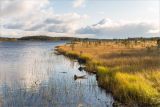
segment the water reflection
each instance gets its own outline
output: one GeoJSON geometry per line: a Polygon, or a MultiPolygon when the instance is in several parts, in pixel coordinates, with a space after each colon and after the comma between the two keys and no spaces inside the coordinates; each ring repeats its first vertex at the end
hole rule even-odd
{"type": "Polygon", "coordinates": [[[0,43],[0,97],[0,103],[2,107],[60,107],[83,107],[81,106],[88,107],[107,107],[105,106],[112,107],[113,100],[110,94],[107,94],[97,86],[97,83],[94,75],[89,75],[83,71],[80,72],[78,69],[80,67],[78,63],[70,60],[60,55],[55,55],[53,51],[53,47],[62,43],[30,42],[16,42],[12,43],[6,42],[2,42],[4,43],[0,43]],[[80,79],[74,80],[74,74],[79,75],[86,75],[87,79],[80,79]]]}

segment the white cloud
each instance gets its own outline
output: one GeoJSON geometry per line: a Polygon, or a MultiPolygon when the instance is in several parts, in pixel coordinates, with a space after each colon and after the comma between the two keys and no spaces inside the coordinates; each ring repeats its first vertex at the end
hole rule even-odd
{"type": "MultiPolygon", "coordinates": [[[[160,29],[152,29],[151,31],[150,29],[148,33],[152,34],[160,34],[160,29]]],[[[159,36],[160,36],[160,35],[159,35],[159,36]]]]}
{"type": "MultiPolygon", "coordinates": [[[[145,37],[150,36],[160,36],[160,30],[152,24],[150,24],[145,22],[141,22],[119,21],[114,21],[110,19],[104,19],[95,24],[86,27],[84,26],[86,21],[87,18],[88,20],[88,15],[82,15],[75,13],[69,13],[57,14],[54,10],[52,6],[50,5],[51,0],[0,0],[0,8],[1,6],[0,15],[0,36],[8,36],[12,35],[15,37],[33,35],[43,35],[54,36],[58,35],[69,36],[93,37],[95,34],[97,37],[104,38],[117,38],[132,37],[141,36],[145,37]]],[[[75,0],[73,4],[74,7],[80,7],[84,5],[85,1],[86,0],[75,0]]]]}
{"type": "Polygon", "coordinates": [[[73,5],[74,8],[77,8],[83,6],[85,2],[85,0],[74,0],[73,5]]]}
{"type": "MultiPolygon", "coordinates": [[[[42,31],[25,31],[13,29],[4,29],[2,28],[0,33],[2,33],[3,35],[3,37],[14,37],[12,38],[16,37],[20,38],[18,37],[29,36],[34,36],[41,35],[45,35],[53,37],[61,37],[59,36],[65,37],[63,36],[68,37],[66,36],[71,37],[72,37],[87,38],[85,37],[90,38],[88,37],[92,38],[96,36],[95,35],[89,34],[82,34],[68,33],[58,33],[54,32],[42,31]]],[[[0,35],[1,37],[1,34],[0,35]]]]}
{"type": "Polygon", "coordinates": [[[1,0],[0,3],[1,10],[0,13],[1,18],[3,16],[8,16],[8,14],[11,18],[11,15],[24,15],[34,11],[37,11],[46,6],[49,2],[48,0],[38,0],[40,1],[34,0],[1,0]]]}
{"type": "Polygon", "coordinates": [[[77,33],[84,34],[93,34],[98,36],[96,37],[103,38],[120,38],[137,37],[147,37],[156,36],[160,36],[160,33],[156,32],[155,34],[155,31],[157,31],[158,27],[154,26],[153,25],[146,22],[134,22],[124,21],[126,22],[120,21],[116,22],[111,20],[112,19],[104,19],[100,21],[96,24],[90,26],[84,27],[78,30],[77,29],[77,33]]]}
{"type": "Polygon", "coordinates": [[[81,24],[83,20],[84,20],[88,17],[85,15],[80,15],[76,13],[67,13],[69,14],[65,14],[59,15],[54,14],[47,16],[46,14],[45,17],[41,22],[34,24],[25,30],[37,31],[35,30],[42,30],[50,32],[63,33],[73,33],[83,25],[81,24]]]}
{"type": "Polygon", "coordinates": [[[51,34],[55,33],[73,33],[82,26],[83,26],[82,22],[87,18],[87,15],[80,15],[76,13],[56,14],[53,9],[49,4],[50,1],[48,0],[39,0],[41,1],[33,0],[3,0],[5,1],[0,1],[1,3],[2,8],[0,12],[1,18],[0,16],[1,35],[4,35],[9,34],[5,32],[10,32],[11,34],[9,35],[16,35],[22,34],[26,35],[31,34],[31,31],[34,34],[40,34],[37,32],[43,32],[44,35],[50,34],[49,32],[51,32],[51,34]],[[25,32],[23,33],[17,33],[19,32],[25,32]],[[3,33],[2,31],[3,28],[3,33]]]}

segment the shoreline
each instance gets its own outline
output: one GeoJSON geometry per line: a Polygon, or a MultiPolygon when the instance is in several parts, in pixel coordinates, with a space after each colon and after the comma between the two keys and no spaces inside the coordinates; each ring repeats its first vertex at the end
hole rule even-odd
{"type": "MultiPolygon", "coordinates": [[[[159,107],[159,99],[157,99],[159,96],[158,92],[155,89],[148,85],[147,86],[148,82],[140,77],[137,76],[137,74],[127,73],[116,71],[120,68],[112,67],[106,67],[104,63],[96,60],[91,56],[88,54],[82,53],[81,50],[78,54],[75,50],[74,52],[74,49],[69,51],[64,49],[68,45],[65,45],[61,46],[57,46],[55,49],[58,53],[70,58],[76,59],[79,61],[77,62],[83,63],[86,67],[85,66],[85,71],[92,73],[93,73],[96,75],[98,84],[100,87],[104,89],[108,92],[112,93],[113,97],[119,102],[125,105],[129,106],[152,107],[157,107],[157,104],[159,107]],[[139,87],[139,85],[143,85],[145,87],[150,88],[148,89],[150,90],[143,89],[139,92],[138,93],[139,89],[140,88],[137,89],[136,90],[137,83],[138,82],[142,81],[142,83],[139,83],[138,86],[139,87]],[[131,85],[132,86],[127,85],[128,83],[131,84],[133,83],[127,82],[131,80],[136,81],[135,84],[131,85]],[[154,92],[151,94],[146,95],[149,90],[154,92]],[[143,92],[144,93],[142,96],[138,94],[143,92]],[[150,97],[156,97],[157,95],[157,98],[153,99],[150,97]],[[129,87],[131,87],[136,88],[134,89],[128,88],[129,87]],[[120,81],[123,79],[124,79],[124,81],[120,81]],[[126,85],[123,86],[123,84],[126,84],[126,85]],[[118,88],[121,87],[123,88],[118,88]]],[[[147,73],[151,74],[150,72],[147,73]]]]}

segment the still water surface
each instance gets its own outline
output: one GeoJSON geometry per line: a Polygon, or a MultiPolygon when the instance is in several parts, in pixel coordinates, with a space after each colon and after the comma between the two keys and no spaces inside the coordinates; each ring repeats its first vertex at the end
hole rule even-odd
{"type": "Polygon", "coordinates": [[[104,90],[100,89],[97,85],[96,79],[95,75],[88,74],[84,71],[80,71],[77,69],[81,66],[75,61],[72,61],[65,57],[61,55],[54,55],[54,47],[62,44],[65,42],[0,42],[0,107],[112,107],[113,99],[110,94],[106,94],[104,90]],[[75,80],[73,78],[75,74],[78,75],[86,75],[87,79],[75,80]]]}

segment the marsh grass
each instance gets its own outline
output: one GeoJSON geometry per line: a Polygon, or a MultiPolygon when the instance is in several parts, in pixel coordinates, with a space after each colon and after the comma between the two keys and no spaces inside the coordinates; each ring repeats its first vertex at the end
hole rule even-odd
{"type": "Polygon", "coordinates": [[[150,105],[158,103],[159,97],[159,93],[157,89],[152,86],[152,82],[151,82],[146,79],[141,75],[134,74],[130,74],[122,72],[118,72],[114,73],[107,70],[102,70],[98,71],[98,75],[101,77],[98,80],[100,84],[101,85],[109,91],[113,92],[112,93],[115,97],[116,98],[121,101],[124,102],[132,101],[132,103],[135,102],[139,104],[144,106],[145,105],[150,105]]]}
{"type": "Polygon", "coordinates": [[[139,39],[141,40],[131,40],[133,41],[126,40],[122,40],[118,41],[114,40],[110,41],[84,41],[78,42],[74,45],[74,49],[72,48],[73,46],[67,45],[59,47],[58,49],[63,51],[65,54],[64,55],[70,56],[70,55],[75,57],[73,58],[80,58],[86,60],[86,70],[97,74],[98,80],[99,85],[104,88],[108,91],[111,92],[116,99],[124,103],[134,104],[138,104],[140,106],[144,106],[159,105],[160,103],[160,50],[156,47],[158,47],[157,40],[143,40],[139,39]]]}

